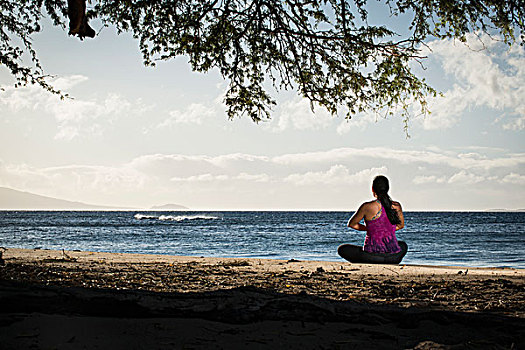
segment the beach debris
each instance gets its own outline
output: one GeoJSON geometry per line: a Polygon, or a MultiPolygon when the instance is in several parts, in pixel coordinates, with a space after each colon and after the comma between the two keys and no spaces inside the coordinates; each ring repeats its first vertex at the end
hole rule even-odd
{"type": "MultiPolygon", "coordinates": [[[[398,276],[399,274],[400,273],[390,268],[386,267],[383,268],[387,270],[388,270],[397,274],[398,276]]],[[[380,274],[383,275],[384,277],[384,274],[380,274]]]]}
{"type": "Polygon", "coordinates": [[[75,262],[79,259],[73,257],[66,253],[64,249],[62,249],[62,256],[61,258],[55,257],[53,257],[49,255],[48,256],[47,258],[42,260],[42,262],[75,262]]]}
{"type": "Polygon", "coordinates": [[[448,349],[451,347],[446,345],[433,342],[434,341],[423,341],[416,345],[413,349],[416,350],[431,350],[429,349],[438,350],[443,350],[448,349]]]}
{"type": "Polygon", "coordinates": [[[296,262],[300,262],[300,260],[297,260],[293,258],[290,259],[286,262],[291,263],[296,262]]]}
{"type": "Polygon", "coordinates": [[[2,247],[0,247],[0,266],[5,266],[5,260],[3,258],[3,252],[7,250],[6,248],[2,247]]]}
{"type": "Polygon", "coordinates": [[[41,334],[38,332],[36,333],[22,333],[17,335],[16,338],[35,338],[39,336],[41,334]]]}
{"type": "Polygon", "coordinates": [[[231,260],[227,261],[222,261],[217,264],[219,266],[226,267],[224,268],[234,267],[251,266],[251,264],[246,260],[231,260]]]}
{"type": "Polygon", "coordinates": [[[62,261],[75,262],[77,261],[77,258],[75,258],[67,254],[64,249],[62,249],[62,253],[63,257],[62,256],[62,261]]]}
{"type": "Polygon", "coordinates": [[[217,333],[221,334],[236,335],[242,332],[240,329],[236,328],[229,328],[231,329],[221,330],[217,333]]]}
{"type": "Polygon", "coordinates": [[[320,273],[325,272],[324,268],[322,267],[318,267],[316,270],[316,272],[320,273]]]}

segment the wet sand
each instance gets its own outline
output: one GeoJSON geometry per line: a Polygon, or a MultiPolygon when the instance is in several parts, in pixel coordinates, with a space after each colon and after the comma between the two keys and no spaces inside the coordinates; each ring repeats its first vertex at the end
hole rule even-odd
{"type": "Polygon", "coordinates": [[[2,349],[41,348],[72,349],[82,348],[143,349],[375,349],[525,349],[525,269],[444,267],[404,265],[373,265],[338,262],[250,259],[237,259],[39,250],[8,249],[3,253],[4,265],[0,267],[0,341],[2,349]]]}

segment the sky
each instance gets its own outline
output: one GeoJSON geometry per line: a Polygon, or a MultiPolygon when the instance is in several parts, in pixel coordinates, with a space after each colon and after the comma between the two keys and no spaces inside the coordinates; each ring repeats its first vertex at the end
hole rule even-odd
{"type": "Polygon", "coordinates": [[[509,49],[501,43],[484,37],[469,36],[468,46],[451,40],[429,41],[424,70],[415,70],[444,95],[428,99],[432,115],[412,118],[407,139],[400,117],[385,119],[364,112],[348,121],[341,117],[332,117],[319,107],[313,115],[307,102],[292,91],[273,93],[278,102],[270,120],[256,124],[247,118],[228,120],[222,100],[227,84],[215,70],[205,74],[192,72],[184,57],[160,63],[154,68],[143,66],[137,42],[128,34],[117,35],[114,30],[93,22],[97,38],[81,41],[45,21],[42,32],[32,37],[44,70],[53,76],[53,84],[74,98],[62,100],[34,86],[15,89],[6,68],[0,68],[0,158],[0,186],[63,199],[94,204],[143,208],[170,203],[180,204],[195,210],[334,210],[355,211],[362,201],[372,200],[371,181],[375,175],[384,174],[391,180],[391,196],[402,203],[404,210],[458,210],[525,209],[525,49],[516,45],[509,49]]]}

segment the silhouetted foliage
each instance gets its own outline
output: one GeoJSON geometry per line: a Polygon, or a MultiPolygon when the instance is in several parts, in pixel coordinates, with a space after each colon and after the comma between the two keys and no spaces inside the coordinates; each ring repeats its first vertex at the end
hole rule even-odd
{"type": "MultiPolygon", "coordinates": [[[[105,26],[115,26],[119,32],[131,32],[139,41],[145,65],[155,65],[156,61],[186,55],[193,70],[201,72],[217,69],[230,82],[225,97],[229,117],[246,114],[256,122],[270,117],[270,109],[276,103],[269,93],[270,83],[276,90],[295,89],[315,105],[323,106],[333,115],[344,109],[348,117],[361,111],[388,112],[400,107],[406,117],[409,102],[418,101],[426,113],[425,96],[437,93],[421,78],[414,75],[410,63],[423,61],[420,50],[428,37],[466,39],[466,34],[483,32],[502,37],[509,45],[517,41],[524,45],[524,0],[501,1],[497,0],[428,0],[424,1],[386,0],[381,2],[394,17],[402,14],[411,18],[403,36],[383,25],[369,25],[368,0],[129,0],[125,1],[97,0],[90,1],[85,17],[81,0],[69,0],[70,34],[76,34],[81,38],[94,35],[86,19],[99,18],[105,26]]],[[[40,30],[40,22],[45,13],[59,26],[65,28],[68,12],[68,2],[57,0],[28,0],[22,1],[0,0],[0,61],[16,78],[16,85],[37,84],[50,91],[58,92],[47,83],[36,53],[31,46],[31,35],[40,30]],[[33,62],[30,67],[22,63],[23,52],[28,52],[33,62]]]]}

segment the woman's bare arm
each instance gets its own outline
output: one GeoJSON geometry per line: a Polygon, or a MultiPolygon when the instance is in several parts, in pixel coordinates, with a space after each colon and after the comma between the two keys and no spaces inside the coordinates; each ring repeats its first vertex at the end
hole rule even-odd
{"type": "Polygon", "coordinates": [[[400,223],[396,225],[396,231],[404,228],[404,218],[401,205],[399,202],[393,202],[392,208],[395,209],[400,220],[400,223]]]}
{"type": "Polygon", "coordinates": [[[356,230],[362,231],[366,231],[366,226],[360,223],[360,221],[364,218],[365,212],[365,207],[364,209],[365,204],[362,204],[359,208],[350,219],[348,222],[347,226],[356,230]]]}

